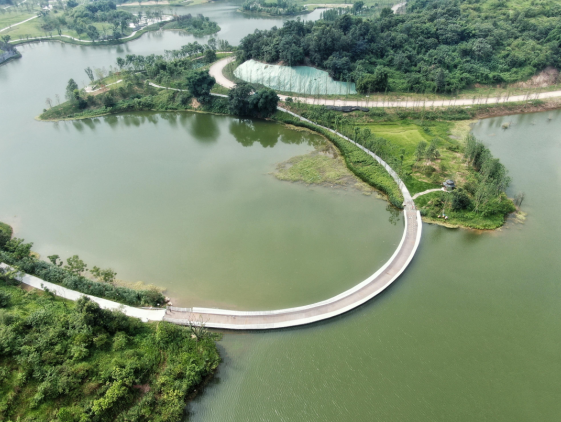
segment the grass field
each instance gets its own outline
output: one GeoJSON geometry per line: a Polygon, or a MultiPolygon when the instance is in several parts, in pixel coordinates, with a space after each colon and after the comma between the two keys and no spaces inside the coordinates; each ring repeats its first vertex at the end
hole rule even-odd
{"type": "Polygon", "coordinates": [[[405,174],[411,174],[410,178],[404,178],[405,183],[412,194],[426,190],[439,187],[447,178],[462,179],[466,176],[468,169],[462,161],[461,153],[457,152],[461,149],[461,143],[449,137],[454,124],[449,122],[435,121],[417,124],[409,120],[389,122],[360,124],[356,126],[362,129],[367,128],[376,136],[385,139],[404,152],[403,166],[405,174]],[[429,144],[432,140],[436,141],[440,155],[440,157],[432,162],[422,160],[418,162],[415,158],[415,151],[419,143],[423,141],[429,144]]]}
{"type": "MultiPolygon", "coordinates": [[[[0,13],[0,30],[14,24],[21,22],[27,19],[31,18],[37,14],[36,12],[30,12],[17,11],[10,13],[6,12],[4,13],[0,13]]],[[[8,29],[2,32],[2,34],[7,33],[8,29]]]]}

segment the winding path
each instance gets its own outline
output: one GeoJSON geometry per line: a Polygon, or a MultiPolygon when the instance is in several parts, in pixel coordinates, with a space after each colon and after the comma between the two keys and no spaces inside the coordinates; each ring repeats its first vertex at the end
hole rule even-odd
{"type": "MultiPolygon", "coordinates": [[[[561,90],[547,92],[510,96],[509,95],[487,98],[469,98],[442,100],[407,100],[379,101],[326,99],[308,98],[282,95],[278,95],[283,101],[290,97],[302,103],[321,105],[346,106],[375,107],[401,108],[428,107],[471,106],[485,104],[496,104],[512,102],[519,102],[538,99],[544,99],[561,97],[561,90]]],[[[232,56],[218,61],[210,67],[209,73],[216,79],[217,83],[229,89],[234,87],[235,83],[226,78],[222,72],[224,67],[236,58],[232,56]]]]}

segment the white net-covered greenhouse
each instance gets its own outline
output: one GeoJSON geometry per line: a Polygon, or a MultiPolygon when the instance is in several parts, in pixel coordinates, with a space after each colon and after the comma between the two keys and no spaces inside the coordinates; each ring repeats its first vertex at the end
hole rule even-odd
{"type": "Polygon", "coordinates": [[[304,66],[297,66],[293,67],[276,65],[271,65],[259,62],[253,60],[249,60],[240,65],[233,73],[238,78],[248,82],[260,84],[282,92],[291,92],[312,95],[339,95],[356,94],[356,89],[355,84],[351,82],[343,82],[334,80],[324,71],[312,67],[304,66]]]}

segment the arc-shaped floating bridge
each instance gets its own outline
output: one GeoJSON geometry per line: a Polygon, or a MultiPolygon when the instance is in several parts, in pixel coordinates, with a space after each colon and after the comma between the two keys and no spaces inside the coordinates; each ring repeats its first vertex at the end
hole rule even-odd
{"type": "Polygon", "coordinates": [[[163,319],[177,324],[204,323],[206,327],[240,330],[272,329],[302,325],[324,320],[347,312],[363,304],[383,291],[401,275],[411,261],[419,245],[422,231],[422,223],[420,212],[415,209],[413,200],[407,188],[393,169],[383,160],[375,154],[343,135],[331,129],[316,124],[296,114],[279,107],[280,110],[290,114],[301,120],[329,131],[347,140],[371,156],[386,169],[399,186],[404,198],[404,232],[400,243],[393,255],[379,270],[362,282],[350,289],[332,298],[305,306],[268,311],[240,311],[205,308],[171,308],[166,314],[163,319]]]}
{"type": "MultiPolygon", "coordinates": [[[[420,214],[415,208],[413,200],[407,188],[393,169],[378,156],[347,137],[333,130],[316,124],[285,109],[279,109],[303,121],[319,127],[345,139],[371,156],[388,171],[400,188],[404,198],[404,231],[401,241],[391,258],[376,272],[360,283],[336,296],[323,301],[300,307],[266,311],[240,311],[205,308],[179,308],[171,307],[167,310],[157,309],[141,309],[127,306],[101,298],[86,295],[102,307],[109,309],[118,309],[128,315],[146,320],[163,320],[182,325],[203,323],[206,327],[237,330],[259,330],[298,326],[324,320],[347,312],[363,304],[382,292],[402,274],[412,259],[419,245],[422,231],[422,222],[420,214]]],[[[47,288],[59,296],[76,301],[83,294],[29,275],[25,275],[20,279],[24,283],[40,289],[47,288]]],[[[7,267],[4,263],[0,267],[7,267]]]]}

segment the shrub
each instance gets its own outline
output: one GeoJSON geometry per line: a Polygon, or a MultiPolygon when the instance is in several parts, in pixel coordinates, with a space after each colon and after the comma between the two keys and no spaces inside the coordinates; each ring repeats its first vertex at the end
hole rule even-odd
{"type": "Polygon", "coordinates": [[[13,232],[13,231],[12,227],[4,223],[0,222],[0,248],[3,248],[7,242],[11,239],[13,232]]]}

